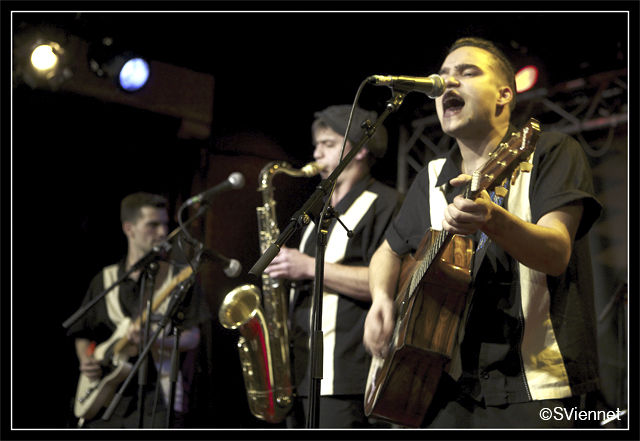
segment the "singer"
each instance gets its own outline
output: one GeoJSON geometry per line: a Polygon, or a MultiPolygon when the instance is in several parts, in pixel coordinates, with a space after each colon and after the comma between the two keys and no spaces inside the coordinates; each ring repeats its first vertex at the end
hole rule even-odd
{"type": "MultiPolygon", "coordinates": [[[[342,226],[333,219],[329,230],[324,272],[323,321],[324,353],[319,408],[319,428],[332,428],[374,427],[375,422],[369,421],[363,412],[363,395],[370,359],[362,344],[363,325],[370,301],[368,286],[367,266],[373,252],[380,243],[381,236],[399,205],[400,197],[395,190],[375,180],[370,174],[370,168],[374,161],[384,156],[387,145],[386,128],[379,126],[370,142],[364,146],[338,177],[331,201],[341,220],[355,234],[350,239],[342,226]]],[[[316,228],[313,223],[305,229],[299,249],[283,247],[265,270],[271,277],[288,279],[296,283],[290,313],[294,385],[297,389],[297,399],[292,414],[287,421],[288,427],[305,427],[309,403],[309,349],[310,317],[315,267],[316,228]]],[[[351,105],[336,105],[317,112],[311,129],[314,144],[313,157],[322,168],[321,175],[323,179],[328,177],[338,165],[351,105]]],[[[356,108],[345,148],[345,155],[363,136],[362,122],[368,119],[373,123],[377,117],[375,113],[356,108]]]]}
{"type": "MultiPolygon", "coordinates": [[[[542,131],[527,166],[505,181],[508,191],[494,192],[501,185],[481,191],[475,200],[467,199],[460,194],[474,171],[492,159],[488,155],[520,129],[511,125],[511,114],[516,102],[515,76],[510,61],[494,43],[478,38],[462,38],[452,45],[438,72],[445,82],[445,92],[436,99],[436,111],[443,131],[458,142],[445,156],[429,162],[417,175],[398,214],[386,231],[384,241],[371,259],[369,281],[373,301],[364,327],[364,343],[371,353],[382,358],[390,356],[389,343],[394,331],[394,297],[403,258],[419,249],[421,240],[431,228],[458,235],[470,235],[474,239],[469,249],[475,256],[474,265],[469,265],[472,282],[463,300],[468,308],[463,311],[451,362],[446,365],[421,425],[431,428],[547,428],[578,426],[579,420],[543,419],[542,408],[584,409],[588,396],[599,388],[596,330],[588,233],[602,208],[595,196],[589,163],[579,143],[568,135],[542,131]]],[[[426,382],[425,376],[407,381],[426,382]]]]}
{"type": "MultiPolygon", "coordinates": [[[[98,392],[104,389],[102,380],[109,372],[94,355],[95,343],[99,345],[118,333],[129,341],[124,350],[129,357],[127,361],[133,364],[137,353],[142,331],[140,326],[136,326],[131,322],[139,316],[141,304],[141,270],[133,273],[95,305],[69,329],[68,336],[74,338],[81,377],[101,382],[97,389],[87,396],[92,400],[100,400],[98,392]]],[[[83,302],[86,304],[123,276],[126,271],[155,246],[161,244],[167,238],[168,224],[167,200],[163,196],[146,193],[134,193],[124,198],[121,203],[121,223],[128,245],[126,256],[119,262],[105,267],[92,280],[83,302]]],[[[170,357],[174,337],[160,335],[150,353],[153,359],[148,365],[149,369],[144,394],[144,427],[166,427],[166,411],[168,402],[170,357]],[[160,381],[161,393],[157,413],[153,414],[156,381],[160,381]]],[[[139,424],[138,401],[138,384],[134,377],[108,422],[101,419],[104,407],[93,417],[78,415],[85,428],[137,428],[139,424]]],[[[187,295],[183,303],[184,320],[179,342],[179,351],[193,351],[199,344],[200,339],[199,324],[210,317],[206,304],[196,284],[187,295]]],[[[188,398],[184,393],[184,384],[191,379],[179,375],[175,397],[175,427],[181,427],[188,412],[188,398]]],[[[171,283],[179,269],[174,265],[160,260],[155,278],[154,297],[171,283]]],[[[152,332],[155,315],[165,313],[171,295],[151,314],[152,332]]],[[[75,400],[82,398],[87,394],[86,390],[77,390],[75,400]]]]}

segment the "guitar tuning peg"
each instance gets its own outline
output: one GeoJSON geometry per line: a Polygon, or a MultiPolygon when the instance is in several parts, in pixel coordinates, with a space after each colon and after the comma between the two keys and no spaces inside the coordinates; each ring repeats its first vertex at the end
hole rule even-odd
{"type": "Polygon", "coordinates": [[[528,173],[532,171],[533,166],[530,162],[526,161],[522,161],[519,165],[514,171],[511,178],[511,185],[514,185],[517,178],[521,172],[524,173],[528,173]]]}
{"type": "Polygon", "coordinates": [[[507,188],[506,188],[502,186],[498,186],[494,189],[496,196],[504,198],[507,194],[508,192],[507,188]]]}
{"type": "Polygon", "coordinates": [[[521,162],[519,167],[521,171],[522,172],[526,173],[531,172],[532,168],[532,164],[529,162],[521,162]]]}

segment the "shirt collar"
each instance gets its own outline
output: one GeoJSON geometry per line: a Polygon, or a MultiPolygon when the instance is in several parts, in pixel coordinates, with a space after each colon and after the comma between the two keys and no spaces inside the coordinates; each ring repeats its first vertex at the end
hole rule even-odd
{"type": "MultiPolygon", "coordinates": [[[[118,265],[118,269],[117,273],[119,279],[122,278],[127,270],[126,269],[127,256],[126,255],[116,264],[118,265]]],[[[126,280],[129,280],[133,282],[137,282],[129,275],[126,280]]]]}
{"type": "Polygon", "coordinates": [[[346,195],[342,198],[334,208],[338,213],[343,214],[352,204],[355,200],[365,189],[369,187],[373,179],[370,174],[367,174],[360,179],[360,180],[356,182],[346,195]]]}

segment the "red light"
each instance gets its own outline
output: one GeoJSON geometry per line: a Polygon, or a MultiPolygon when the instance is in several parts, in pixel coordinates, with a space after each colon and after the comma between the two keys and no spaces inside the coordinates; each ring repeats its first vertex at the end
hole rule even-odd
{"type": "Polygon", "coordinates": [[[516,89],[519,94],[525,91],[529,90],[536,84],[538,77],[538,68],[532,65],[529,65],[522,68],[517,72],[515,76],[516,84],[516,89]]]}

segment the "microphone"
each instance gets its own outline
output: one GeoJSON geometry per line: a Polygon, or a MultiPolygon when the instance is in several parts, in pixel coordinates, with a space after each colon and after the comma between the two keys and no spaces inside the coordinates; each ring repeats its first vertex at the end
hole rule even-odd
{"type": "Polygon", "coordinates": [[[225,266],[223,270],[226,276],[230,278],[234,278],[240,275],[242,268],[241,264],[238,260],[234,259],[230,259],[224,256],[218,252],[212,249],[204,249],[201,254],[205,257],[213,260],[217,260],[225,264],[225,266]]]}
{"type": "Polygon", "coordinates": [[[239,189],[243,187],[245,182],[244,176],[239,172],[233,172],[226,180],[219,184],[199,194],[188,199],[185,203],[185,208],[199,202],[205,201],[214,195],[220,192],[229,190],[234,189],[239,189]]]}
{"type": "Polygon", "coordinates": [[[390,76],[376,75],[370,76],[368,80],[375,85],[384,85],[401,92],[408,93],[414,91],[425,93],[430,98],[435,98],[442,95],[445,90],[445,83],[443,78],[437,74],[433,74],[428,77],[394,76],[390,76]]]}

